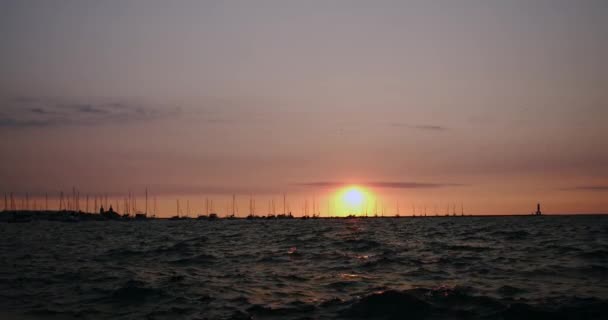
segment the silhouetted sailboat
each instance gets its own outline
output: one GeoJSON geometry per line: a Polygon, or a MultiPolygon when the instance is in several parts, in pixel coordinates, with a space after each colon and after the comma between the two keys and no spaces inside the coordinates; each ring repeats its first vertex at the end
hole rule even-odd
{"type": "Polygon", "coordinates": [[[170,218],[169,220],[179,220],[180,218],[180,204],[179,199],[176,199],[176,215],[170,218]]]}
{"type": "Polygon", "coordinates": [[[142,220],[147,219],[148,207],[148,190],[146,187],[145,192],[145,212],[135,212],[135,218],[139,220],[142,220]]]}
{"type": "Polygon", "coordinates": [[[154,196],[153,199],[153,218],[156,218],[157,212],[157,207],[156,196],[154,196]]]}
{"type": "Polygon", "coordinates": [[[209,219],[214,220],[219,218],[218,214],[214,209],[214,203],[212,198],[209,203],[210,209],[209,207],[210,212],[209,215],[209,219]]]}
{"type": "MultiPolygon", "coordinates": [[[[236,209],[235,211],[236,203],[236,196],[234,193],[232,196],[232,211],[228,216],[227,218],[230,219],[234,219],[236,216],[236,209]]],[[[228,213],[228,208],[227,211],[228,213]]]]}
{"type": "Polygon", "coordinates": [[[303,210],[303,214],[301,218],[302,219],[309,219],[308,212],[308,202],[306,199],[304,202],[303,210]]]}
{"type": "Polygon", "coordinates": [[[283,205],[282,213],[280,213],[277,217],[277,218],[282,219],[292,219],[293,217],[292,213],[289,210],[288,205],[286,199],[286,194],[283,194],[283,202],[282,207],[283,205]]]}
{"type": "Polygon", "coordinates": [[[400,214],[399,201],[396,201],[396,212],[395,217],[400,217],[400,214]]]}
{"type": "Polygon", "coordinates": [[[249,214],[247,217],[247,219],[251,219],[249,220],[256,218],[255,213],[255,200],[254,200],[252,195],[250,195],[249,206],[249,214]]]}

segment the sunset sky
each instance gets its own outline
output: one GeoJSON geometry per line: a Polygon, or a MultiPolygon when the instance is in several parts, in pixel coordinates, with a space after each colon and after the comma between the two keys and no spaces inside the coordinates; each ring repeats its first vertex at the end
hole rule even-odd
{"type": "Polygon", "coordinates": [[[0,192],[40,195],[78,188],[82,194],[105,194],[118,198],[130,191],[142,197],[146,186],[157,198],[163,215],[175,213],[175,199],[190,200],[193,211],[200,210],[204,197],[213,198],[221,209],[234,193],[239,199],[240,212],[245,212],[250,195],[256,197],[258,212],[266,213],[269,200],[287,194],[292,211],[299,214],[304,200],[316,199],[325,213],[330,199],[346,185],[356,184],[368,190],[392,214],[399,201],[401,214],[411,214],[412,206],[445,212],[446,205],[464,206],[467,214],[530,213],[540,201],[547,213],[608,213],[608,1],[515,1],[93,1],[50,1],[4,0],[0,2],[0,192]]]}

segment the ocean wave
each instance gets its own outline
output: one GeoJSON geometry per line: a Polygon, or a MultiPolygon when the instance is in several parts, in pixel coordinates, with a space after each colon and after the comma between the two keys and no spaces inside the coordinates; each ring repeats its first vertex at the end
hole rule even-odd
{"type": "Polygon", "coordinates": [[[432,319],[458,318],[486,319],[603,319],[608,311],[608,300],[571,298],[558,301],[548,301],[542,304],[531,304],[516,300],[500,300],[486,296],[472,294],[470,288],[457,288],[438,288],[432,289],[420,288],[401,291],[389,290],[370,294],[350,303],[341,311],[341,315],[351,318],[380,319],[398,319],[409,318],[432,319]]]}
{"type": "Polygon", "coordinates": [[[344,316],[355,318],[374,318],[401,319],[405,317],[413,317],[415,318],[427,315],[431,312],[432,306],[428,303],[416,296],[407,292],[389,290],[387,291],[376,293],[366,296],[353,303],[347,308],[340,313],[344,316]]]}
{"type": "Polygon", "coordinates": [[[534,318],[602,319],[607,314],[608,234],[603,232],[608,218],[547,218],[533,219],[523,218],[375,219],[284,221],[231,220],[180,222],[159,220],[148,223],[114,223],[90,222],[75,224],[48,222],[0,225],[0,314],[16,314],[16,318],[175,319],[312,319],[362,318],[383,319],[421,318],[426,319],[523,319],[534,318]]]}
{"type": "Polygon", "coordinates": [[[146,286],[143,282],[134,280],[130,280],[112,292],[109,298],[111,302],[121,304],[125,304],[142,303],[148,301],[158,301],[159,298],[166,296],[166,293],[162,290],[157,288],[153,288],[146,286]]]}
{"type": "Polygon", "coordinates": [[[491,233],[490,235],[495,237],[499,237],[504,239],[507,240],[524,240],[528,239],[531,235],[528,231],[524,230],[511,230],[513,231],[505,230],[499,230],[501,231],[496,231],[491,233]]]}
{"type": "Polygon", "coordinates": [[[300,302],[289,302],[286,306],[282,307],[275,307],[263,305],[255,304],[248,308],[247,311],[250,315],[257,317],[285,317],[285,316],[309,313],[314,311],[316,307],[314,305],[300,302]]]}
{"type": "Polygon", "coordinates": [[[463,244],[459,245],[447,245],[444,247],[448,250],[457,251],[467,251],[482,252],[486,251],[493,250],[493,248],[485,246],[461,245],[463,244]]]}
{"type": "Polygon", "coordinates": [[[498,293],[503,296],[508,296],[508,297],[520,295],[525,293],[528,292],[527,290],[513,286],[509,285],[504,285],[497,289],[497,293],[498,293]]]}
{"type": "Polygon", "coordinates": [[[367,250],[367,251],[382,247],[384,245],[383,244],[379,242],[374,240],[364,239],[349,239],[344,241],[343,241],[340,245],[355,251],[362,251],[367,250]]]}
{"type": "Polygon", "coordinates": [[[591,250],[579,253],[577,256],[586,260],[599,260],[603,261],[608,260],[608,250],[602,249],[594,249],[596,250],[591,250]]]}
{"type": "Polygon", "coordinates": [[[186,257],[174,260],[168,261],[172,264],[181,265],[183,266],[188,265],[207,265],[211,264],[215,262],[217,258],[213,255],[207,254],[198,254],[198,255],[186,257]]]}

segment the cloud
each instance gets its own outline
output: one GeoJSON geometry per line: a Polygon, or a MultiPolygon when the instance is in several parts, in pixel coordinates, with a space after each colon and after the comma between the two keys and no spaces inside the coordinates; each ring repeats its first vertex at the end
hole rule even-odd
{"type": "MultiPolygon", "coordinates": [[[[404,189],[431,188],[451,187],[466,186],[463,184],[456,184],[434,183],[408,182],[384,181],[375,181],[371,182],[362,182],[358,184],[371,187],[381,188],[404,189]]],[[[295,183],[294,185],[298,186],[307,187],[338,187],[353,184],[348,182],[326,181],[319,181],[317,182],[295,183]]]]}
{"type": "Polygon", "coordinates": [[[107,123],[120,123],[134,121],[140,121],[174,116],[180,113],[180,107],[163,107],[133,103],[113,102],[96,102],[84,103],[77,101],[62,101],[54,99],[20,98],[6,99],[0,99],[0,127],[10,127],[17,128],[76,125],[93,125],[107,123]]]}
{"type": "Polygon", "coordinates": [[[50,112],[41,108],[32,108],[29,110],[33,113],[42,114],[52,114],[52,112],[50,112]]]}
{"type": "Polygon", "coordinates": [[[563,190],[568,191],[608,191],[608,186],[598,185],[590,185],[588,186],[578,186],[566,188],[561,189],[563,190]]]}
{"type": "Polygon", "coordinates": [[[86,105],[74,106],[75,109],[79,112],[85,113],[102,114],[107,114],[111,112],[110,110],[97,107],[90,105],[86,105]]]}
{"type": "Polygon", "coordinates": [[[441,126],[435,125],[416,125],[412,128],[425,130],[442,131],[447,130],[447,128],[441,126]]]}
{"type": "Polygon", "coordinates": [[[235,195],[240,198],[244,196],[248,197],[252,195],[259,195],[276,194],[282,190],[277,187],[271,187],[267,186],[263,187],[259,186],[231,186],[209,185],[178,185],[167,184],[163,185],[151,185],[149,190],[165,195],[235,195]]]}
{"type": "Polygon", "coordinates": [[[7,117],[4,117],[0,115],[0,127],[40,127],[47,126],[50,124],[49,123],[45,121],[27,120],[19,120],[7,117]]]}
{"type": "Polygon", "coordinates": [[[449,129],[443,126],[428,124],[416,124],[396,123],[391,123],[390,126],[395,127],[400,127],[414,129],[430,131],[444,131],[449,129]]]}

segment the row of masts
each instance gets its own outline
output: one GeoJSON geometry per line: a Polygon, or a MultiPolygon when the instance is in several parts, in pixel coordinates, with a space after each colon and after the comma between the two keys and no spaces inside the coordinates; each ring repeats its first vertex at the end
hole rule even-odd
{"type": "MultiPolygon", "coordinates": [[[[4,194],[4,211],[49,211],[53,210],[89,213],[97,212],[99,210],[103,211],[111,209],[116,212],[121,212],[121,203],[123,208],[122,212],[127,215],[133,215],[142,214],[146,217],[149,213],[148,204],[148,189],[145,190],[145,198],[143,212],[137,205],[137,197],[130,192],[122,199],[118,198],[110,199],[107,194],[99,195],[92,195],[86,194],[81,197],[80,191],[74,187],[70,193],[59,192],[58,200],[54,209],[49,206],[49,194],[45,192],[43,203],[38,203],[39,198],[33,197],[28,193],[18,200],[12,192],[4,194]]],[[[153,197],[153,207],[152,216],[156,216],[157,210],[156,197],[153,197]]]]}
{"type": "MultiPolygon", "coordinates": [[[[368,205],[349,213],[367,216],[388,216],[386,204],[382,203],[379,207],[377,200],[374,204],[372,211],[368,205]]],[[[320,217],[321,213],[320,204],[313,198],[312,203],[309,203],[309,200],[305,200],[301,203],[300,212],[301,216],[306,217],[320,217]]],[[[417,207],[413,204],[412,206],[411,216],[429,216],[431,215],[427,210],[427,206],[417,207]]],[[[450,216],[448,215],[456,216],[457,214],[456,203],[446,204],[445,216],[450,216]]],[[[277,213],[275,198],[268,200],[268,208],[267,213],[270,215],[276,215],[277,213]]],[[[250,196],[249,205],[249,216],[256,216],[257,212],[256,207],[256,199],[250,196]]],[[[400,216],[401,212],[399,202],[397,202],[393,215],[400,216]]],[[[283,199],[283,213],[290,213],[289,205],[283,199]]],[[[328,217],[332,211],[332,202],[327,200],[327,209],[326,213],[328,217]]],[[[461,203],[460,208],[460,215],[465,216],[464,203],[461,203]]],[[[439,216],[438,206],[434,205],[433,216],[439,216]]],[[[238,214],[238,210],[233,210],[231,216],[235,216],[238,214]]],[[[205,213],[208,214],[213,211],[206,210],[205,213]]],[[[235,208],[234,199],[232,208],[235,208]]],[[[230,211],[226,210],[227,214],[230,211]]]]}
{"type": "MultiPolygon", "coordinates": [[[[456,204],[455,203],[451,204],[453,205],[447,204],[444,215],[447,216],[456,216],[457,214],[456,204]],[[451,210],[452,208],[451,213],[450,212],[450,208],[451,210]]],[[[418,211],[417,211],[415,206],[412,206],[412,215],[415,216],[427,216],[427,208],[425,205],[422,210],[419,207],[418,211]]],[[[434,206],[433,213],[434,217],[440,215],[438,211],[438,207],[434,206]]],[[[464,205],[465,204],[461,203],[460,211],[460,215],[463,216],[465,215],[464,210],[464,205]]]]}
{"type": "MultiPolygon", "coordinates": [[[[232,202],[226,204],[225,217],[256,217],[264,214],[257,210],[256,200],[252,195],[249,199],[248,206],[248,211],[243,214],[240,213],[236,199],[236,195],[232,195],[232,202]]],[[[319,203],[313,200],[311,206],[308,200],[304,200],[301,204],[300,213],[301,217],[322,217],[319,203]]],[[[284,196],[281,213],[277,208],[277,202],[273,199],[268,200],[267,207],[267,216],[275,216],[279,214],[292,214],[292,211],[284,196]]],[[[363,210],[355,212],[347,212],[347,214],[354,214],[366,216],[388,216],[387,209],[384,204],[378,206],[376,202],[372,211],[367,205],[363,210]]],[[[429,213],[426,206],[418,207],[412,204],[411,216],[440,216],[437,206],[434,206],[433,214],[429,213]]],[[[205,198],[204,203],[204,209],[199,216],[218,215],[213,199],[205,198]]],[[[186,200],[186,208],[185,213],[182,209],[180,200],[176,198],[176,209],[177,217],[191,217],[190,200],[186,200]]],[[[456,203],[451,204],[447,204],[444,216],[457,216],[456,203]]],[[[326,215],[331,217],[332,207],[332,202],[327,200],[327,208],[326,215]]],[[[398,203],[393,214],[395,216],[400,216],[402,212],[398,203]]],[[[465,216],[464,204],[461,203],[459,215],[465,216]]]]}
{"type": "MultiPolygon", "coordinates": [[[[227,217],[231,217],[244,216],[239,214],[239,209],[235,193],[232,196],[231,202],[227,202],[225,212],[227,217]]],[[[216,215],[218,214],[213,200],[206,197],[204,200],[204,209],[199,215],[199,217],[205,216],[216,215]]],[[[181,204],[180,199],[176,199],[176,217],[191,217],[190,206],[190,201],[186,199],[186,205],[185,214],[181,204]]],[[[249,199],[248,217],[256,217],[259,213],[256,206],[256,199],[251,195],[249,199]]],[[[274,199],[269,200],[268,209],[268,215],[277,215],[277,210],[278,206],[274,199]]],[[[292,213],[286,199],[285,193],[283,196],[282,209],[284,215],[292,213]]]]}
{"type": "MultiPolygon", "coordinates": [[[[137,197],[129,191],[124,197],[110,199],[107,194],[99,195],[86,194],[81,197],[79,189],[73,188],[70,193],[59,192],[57,208],[60,211],[70,211],[90,213],[96,212],[100,209],[105,210],[111,209],[116,212],[121,212],[125,215],[129,216],[133,215],[156,216],[157,212],[157,204],[156,197],[152,197],[152,210],[149,212],[149,199],[147,187],[144,195],[145,199],[143,208],[138,208],[137,197]]],[[[19,210],[32,211],[49,211],[49,195],[45,192],[43,201],[38,197],[31,197],[29,193],[20,198],[16,198],[13,193],[4,193],[4,211],[15,211],[19,210]]],[[[236,194],[233,194],[231,201],[226,202],[225,217],[255,217],[263,213],[258,210],[255,197],[250,194],[248,211],[243,214],[239,211],[236,194]]],[[[384,202],[378,205],[378,201],[374,201],[372,208],[367,204],[346,214],[369,216],[387,216],[387,208],[384,202]]],[[[274,198],[268,200],[267,214],[271,216],[292,214],[292,210],[285,194],[282,194],[282,203],[277,203],[274,198]]],[[[311,202],[306,198],[301,204],[300,215],[304,217],[321,217],[321,205],[314,195],[311,202]]],[[[204,201],[203,210],[199,211],[199,216],[217,215],[219,209],[213,199],[206,197],[204,201]]],[[[412,205],[410,216],[439,216],[438,206],[434,205],[432,215],[426,206],[420,206],[412,205]]],[[[176,198],[176,217],[191,217],[191,212],[190,200],[186,200],[184,209],[180,200],[176,198]]],[[[444,216],[457,216],[456,203],[448,203],[445,209],[444,216]]],[[[327,207],[326,216],[331,216],[332,208],[337,208],[333,202],[327,200],[327,207]]],[[[393,216],[401,216],[400,204],[397,200],[393,216]]],[[[464,217],[464,203],[460,205],[460,215],[464,217]]]]}
{"type": "MultiPolygon", "coordinates": [[[[364,216],[387,216],[387,209],[385,204],[383,203],[379,206],[377,200],[373,205],[373,210],[370,210],[369,206],[366,205],[362,212],[364,216]]],[[[416,205],[412,204],[410,215],[413,216],[437,216],[441,215],[438,210],[438,206],[436,205],[434,206],[433,215],[428,211],[426,205],[420,207],[416,207],[416,205]]],[[[457,216],[456,204],[454,203],[449,203],[446,205],[445,216],[457,216]]],[[[401,216],[401,208],[399,202],[397,202],[394,209],[393,216],[401,216]]],[[[463,216],[465,215],[464,209],[464,205],[465,204],[461,203],[460,210],[460,215],[463,216]]]]}

